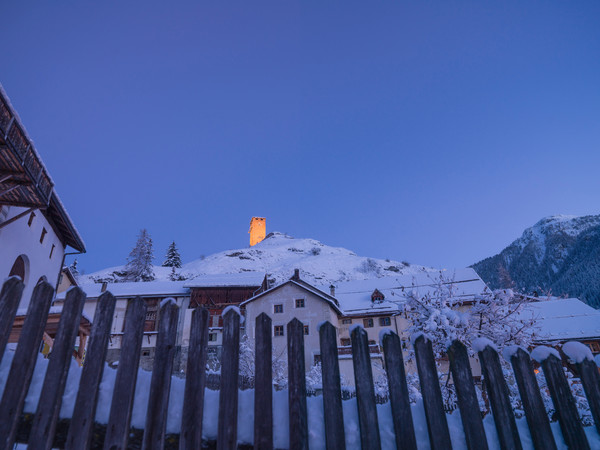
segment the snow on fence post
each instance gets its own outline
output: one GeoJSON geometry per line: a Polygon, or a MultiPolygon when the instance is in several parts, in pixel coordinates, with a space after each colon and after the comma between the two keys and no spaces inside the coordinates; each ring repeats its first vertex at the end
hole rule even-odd
{"type": "Polygon", "coordinates": [[[5,348],[9,338],[11,329],[13,324],[24,287],[23,283],[18,277],[14,276],[5,281],[0,292],[0,361],[4,354],[5,348]]]}
{"type": "Polygon", "coordinates": [[[532,367],[530,358],[528,353],[519,347],[516,351],[511,354],[506,354],[510,360],[512,366],[529,429],[535,450],[556,450],[556,446],[546,411],[543,402],[538,384],[532,367]]]}
{"type": "Polygon", "coordinates": [[[307,413],[306,388],[304,350],[304,326],[298,319],[294,318],[287,325],[288,373],[289,423],[289,446],[290,450],[308,450],[308,436],[307,413]]]}
{"type": "Polygon", "coordinates": [[[202,448],[202,430],[205,386],[206,382],[206,369],[208,338],[208,330],[209,312],[205,307],[193,309],[192,315],[189,348],[182,416],[182,420],[179,444],[180,450],[202,448]]]}
{"type": "Polygon", "coordinates": [[[397,448],[409,450],[416,450],[417,448],[412,415],[410,404],[402,351],[402,346],[399,336],[393,332],[387,332],[382,337],[381,341],[383,348],[386,370],[388,380],[389,394],[397,448]]]}
{"type": "Polygon", "coordinates": [[[107,353],[107,346],[115,308],[116,299],[110,292],[105,292],[98,299],[94,316],[94,321],[79,385],[77,396],[65,446],[65,450],[75,450],[90,447],[97,403],[99,385],[101,381],[107,353]]]}
{"type": "Polygon", "coordinates": [[[178,307],[173,298],[163,300],[160,306],[158,326],[158,333],[150,387],[145,426],[142,444],[142,449],[163,449],[167,418],[168,406],[177,332],[178,307]]]}
{"type": "Polygon", "coordinates": [[[240,317],[239,310],[229,307],[223,311],[223,345],[221,359],[221,367],[217,447],[217,450],[233,450],[237,449],[237,432],[238,398],[239,360],[240,325],[240,317]]]}
{"type": "Polygon", "coordinates": [[[498,354],[490,345],[483,344],[483,348],[478,351],[479,358],[482,368],[485,384],[491,405],[494,420],[501,448],[506,449],[516,449],[521,450],[522,446],[511,404],[509,396],[508,387],[504,378],[498,354]]]}
{"type": "Polygon", "coordinates": [[[376,404],[369,346],[367,332],[360,326],[353,326],[351,330],[352,356],[357,399],[358,414],[361,440],[361,446],[363,450],[375,449],[381,449],[381,445],[376,404]]]}
{"type": "Polygon", "coordinates": [[[58,327],[38,403],[37,410],[34,417],[32,427],[28,441],[28,447],[39,449],[51,449],[61,406],[76,337],[86,296],[84,292],[78,287],[74,287],[67,292],[58,327]]]}
{"type": "Polygon", "coordinates": [[[54,293],[53,287],[48,282],[42,282],[35,286],[32,297],[29,304],[19,340],[0,403],[0,448],[8,450],[13,448],[18,425],[37,359],[39,347],[44,331],[46,321],[54,293]]]}
{"type": "Polygon", "coordinates": [[[567,380],[563,371],[561,359],[556,356],[552,351],[544,357],[537,359],[541,364],[558,418],[563,437],[568,448],[579,449],[588,449],[590,448],[580,420],[578,411],[567,380]]]}
{"type": "Polygon", "coordinates": [[[117,371],[113,393],[109,417],[104,443],[104,450],[126,450],[129,436],[131,419],[138,368],[140,356],[146,310],[146,305],[142,297],[137,297],[128,303],[125,319],[125,325],[121,349],[119,365],[117,371]]]}
{"type": "Polygon", "coordinates": [[[262,313],[256,317],[255,326],[255,391],[254,414],[254,448],[261,450],[273,450],[273,404],[272,400],[273,396],[272,373],[272,320],[267,314],[262,313]]]}
{"type": "Polygon", "coordinates": [[[451,450],[451,444],[449,431],[446,416],[444,409],[439,381],[433,353],[431,341],[421,334],[413,338],[413,346],[415,351],[417,367],[418,371],[425,413],[427,422],[430,445],[433,450],[444,449],[451,450]]]}
{"type": "Polygon", "coordinates": [[[326,446],[327,450],[345,450],[345,441],[343,415],[341,393],[341,387],[337,345],[336,329],[330,322],[326,322],[320,325],[319,331],[322,373],[323,395],[323,404],[326,446]]]}
{"type": "Polygon", "coordinates": [[[488,449],[487,441],[478,402],[468,355],[467,350],[462,341],[454,340],[447,351],[450,363],[450,367],[458,401],[462,423],[468,449],[488,449]]]}

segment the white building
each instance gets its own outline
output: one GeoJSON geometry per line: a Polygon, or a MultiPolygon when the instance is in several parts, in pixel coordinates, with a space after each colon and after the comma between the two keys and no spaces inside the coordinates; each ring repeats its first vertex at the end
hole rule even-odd
{"type": "Polygon", "coordinates": [[[45,280],[56,286],[63,263],[66,250],[70,247],[77,253],[85,252],[85,245],[54,189],[52,180],[1,86],[0,88],[0,280],[16,274],[26,283],[20,307],[25,307],[28,303],[35,285],[41,280],[45,280]]]}

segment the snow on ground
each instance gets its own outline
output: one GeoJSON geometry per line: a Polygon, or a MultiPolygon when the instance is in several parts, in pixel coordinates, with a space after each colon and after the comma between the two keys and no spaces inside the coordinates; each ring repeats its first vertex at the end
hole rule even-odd
{"type": "MultiPolygon", "coordinates": [[[[338,282],[379,278],[387,276],[416,274],[431,270],[425,267],[396,261],[362,257],[344,248],[328,246],[314,239],[297,239],[278,232],[272,232],[263,241],[252,247],[224,251],[185,264],[177,272],[191,280],[200,275],[209,275],[254,272],[268,273],[277,284],[290,278],[293,274],[295,268],[299,268],[301,278],[314,285],[327,285],[338,282]]],[[[81,282],[84,283],[100,279],[110,278],[113,272],[124,270],[124,265],[106,269],[81,277],[81,282]]],[[[168,280],[172,268],[154,266],[154,270],[157,280],[168,280]]]]}
{"type": "MultiPolygon", "coordinates": [[[[289,447],[288,392],[284,390],[273,392],[274,442],[276,448],[285,448],[289,447]]],[[[309,447],[313,450],[325,449],[325,434],[322,396],[316,396],[307,398],[309,441],[309,447]]],[[[254,397],[254,390],[239,391],[238,424],[238,443],[253,443],[254,397]]],[[[132,427],[140,429],[144,427],[150,386],[151,372],[139,370],[137,382],[132,420],[132,427]]],[[[178,433],[180,428],[185,383],[184,379],[173,377],[171,384],[167,426],[167,433],[178,433]]],[[[344,428],[347,448],[360,448],[360,436],[356,398],[343,401],[344,428]]],[[[219,392],[207,389],[205,395],[203,426],[203,435],[206,439],[213,440],[217,438],[219,392]]],[[[116,370],[106,366],[100,388],[96,418],[98,423],[107,423],[109,415],[116,370]]],[[[69,418],[72,414],[82,369],[72,361],[60,414],[60,418],[69,418]]],[[[377,405],[381,443],[384,450],[395,449],[395,440],[390,403],[377,405]]],[[[26,399],[25,412],[35,413],[45,373],[49,361],[39,354],[31,386],[26,399]]],[[[411,407],[418,448],[429,449],[428,435],[423,403],[419,402],[411,407]]],[[[447,417],[453,448],[458,449],[466,448],[460,413],[457,411],[447,417]]],[[[484,418],[484,426],[488,440],[490,450],[500,449],[492,415],[484,418]]],[[[6,351],[0,366],[0,395],[3,390],[14,352],[14,345],[6,351]]],[[[533,449],[525,418],[516,420],[524,449],[533,449]]],[[[600,437],[593,426],[585,428],[591,448],[600,448],[600,437]]],[[[553,422],[551,426],[559,450],[566,449],[558,422],[553,422]]]]}

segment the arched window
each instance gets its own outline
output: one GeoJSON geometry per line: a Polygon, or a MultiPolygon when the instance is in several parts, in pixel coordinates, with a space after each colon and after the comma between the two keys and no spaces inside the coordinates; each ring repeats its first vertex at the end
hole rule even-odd
{"type": "Polygon", "coordinates": [[[29,262],[27,256],[23,255],[19,255],[16,259],[10,271],[9,276],[19,276],[24,283],[27,283],[27,278],[29,266],[29,262]]]}

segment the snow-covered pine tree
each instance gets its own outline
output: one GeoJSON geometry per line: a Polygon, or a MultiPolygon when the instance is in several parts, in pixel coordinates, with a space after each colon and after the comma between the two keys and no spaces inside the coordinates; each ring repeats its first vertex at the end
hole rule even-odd
{"type": "Polygon", "coordinates": [[[155,280],[152,263],[154,258],[153,251],[153,246],[151,237],[146,229],[142,229],[139,235],[135,246],[132,250],[129,255],[127,264],[125,268],[125,277],[126,281],[150,281],[155,280]]]}
{"type": "Polygon", "coordinates": [[[165,260],[162,265],[164,267],[168,267],[181,268],[182,264],[180,255],[178,250],[174,241],[169,245],[166,253],[165,260]]]}

